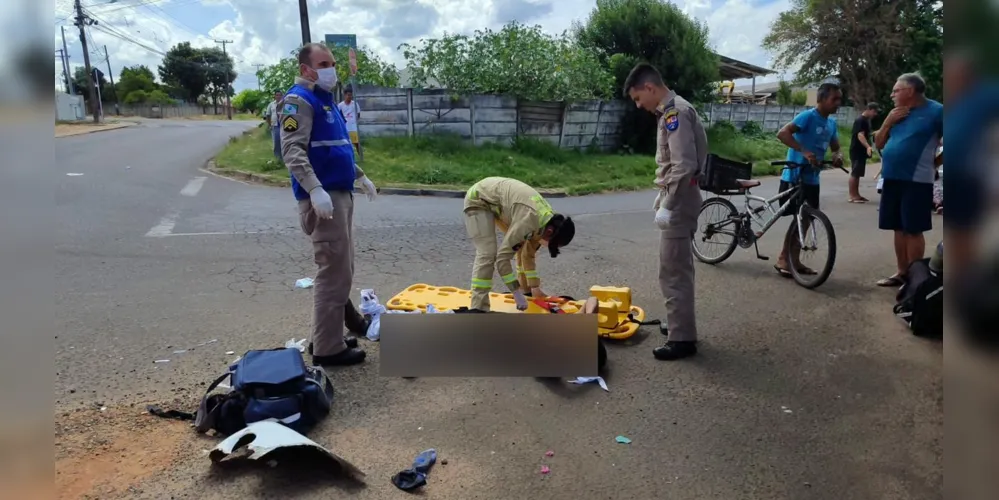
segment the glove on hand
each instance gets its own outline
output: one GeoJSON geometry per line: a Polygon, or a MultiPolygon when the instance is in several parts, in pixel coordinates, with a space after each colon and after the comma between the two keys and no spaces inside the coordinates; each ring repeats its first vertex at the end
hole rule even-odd
{"type": "Polygon", "coordinates": [[[377,189],[374,183],[370,179],[365,176],[360,178],[361,188],[363,192],[367,195],[369,201],[374,201],[377,195],[377,189]]]}
{"type": "Polygon", "coordinates": [[[310,191],[310,199],[314,210],[319,218],[327,219],[331,219],[333,215],[334,209],[330,195],[320,186],[310,191]]]}
{"type": "Polygon", "coordinates": [[[512,294],[516,304],[516,308],[520,311],[525,311],[528,307],[528,303],[526,297],[521,290],[517,290],[512,294]]]}
{"type": "Polygon", "coordinates": [[[672,215],[670,211],[665,208],[665,205],[662,205],[657,211],[655,217],[655,221],[658,227],[662,230],[664,230],[668,228],[670,221],[672,215]]]}

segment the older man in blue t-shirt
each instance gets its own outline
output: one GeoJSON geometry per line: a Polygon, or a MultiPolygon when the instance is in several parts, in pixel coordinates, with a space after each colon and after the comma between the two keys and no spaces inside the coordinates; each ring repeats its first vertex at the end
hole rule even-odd
{"type": "MultiPolygon", "coordinates": [[[[839,86],[833,83],[824,83],[818,88],[816,106],[800,113],[777,133],[780,141],[789,147],[785,161],[794,162],[805,167],[789,169],[783,171],[778,192],[788,191],[800,178],[803,199],[809,206],[819,209],[820,193],[820,169],[819,164],[824,158],[827,150],[832,150],[834,164],[839,167],[843,161],[838,140],[838,126],[834,116],[842,102],[842,92],[839,86]]],[[[789,252],[793,252],[795,262],[799,262],[800,245],[796,238],[788,238],[785,242],[774,268],[785,277],[791,277],[787,261],[789,252]]],[[[798,213],[800,206],[792,201],[781,215],[793,215],[798,213]]],[[[799,263],[798,272],[802,274],[815,274],[815,271],[799,263]]],[[[780,203],[786,203],[789,197],[785,196],[780,203]]]]}
{"type": "Polygon", "coordinates": [[[903,284],[910,263],[925,257],[925,239],[923,233],[932,229],[933,192],[936,164],[936,152],[943,136],[943,104],[925,97],[925,81],[917,74],[906,74],[899,77],[892,91],[892,98],[896,106],[888,115],[875,138],[876,145],[881,152],[883,185],[880,204],[879,225],[880,229],[893,231],[897,270],[895,274],[878,282],[879,286],[899,287],[903,284]]]}

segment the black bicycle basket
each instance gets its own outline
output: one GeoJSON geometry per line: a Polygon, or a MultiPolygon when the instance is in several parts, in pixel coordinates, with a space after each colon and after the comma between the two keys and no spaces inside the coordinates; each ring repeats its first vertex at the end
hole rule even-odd
{"type": "Polygon", "coordinates": [[[747,180],[752,178],[752,164],[733,161],[709,153],[705,170],[700,176],[698,182],[701,190],[717,194],[725,194],[739,191],[738,179],[747,180]]]}

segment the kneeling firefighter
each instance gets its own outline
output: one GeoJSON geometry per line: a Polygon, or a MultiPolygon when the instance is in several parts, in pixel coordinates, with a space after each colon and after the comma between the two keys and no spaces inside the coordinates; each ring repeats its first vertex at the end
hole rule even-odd
{"type": "Polygon", "coordinates": [[[526,310],[528,306],[527,298],[521,288],[522,284],[510,261],[517,255],[525,287],[530,288],[535,296],[540,294],[540,285],[534,265],[534,253],[542,246],[546,246],[554,259],[559,253],[559,249],[572,241],[575,231],[572,219],[554,211],[549,203],[533,188],[518,180],[500,177],[488,177],[477,182],[467,191],[464,201],[465,224],[468,235],[475,245],[476,253],[473,269],[471,309],[486,312],[490,311],[490,294],[494,272],[498,271],[503,281],[512,293],[518,310],[526,310]],[[504,234],[502,242],[497,244],[496,231],[498,227],[504,234]]]}

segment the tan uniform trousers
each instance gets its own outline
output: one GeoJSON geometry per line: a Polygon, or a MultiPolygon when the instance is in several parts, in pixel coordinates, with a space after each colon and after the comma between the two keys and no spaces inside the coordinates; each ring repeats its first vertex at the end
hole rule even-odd
{"type": "Polygon", "coordinates": [[[660,251],[659,284],[664,298],[667,313],[668,341],[697,341],[697,332],[695,310],[695,274],[692,247],[693,234],[683,237],[663,230],[661,237],[660,251]]]}
{"type": "Polygon", "coordinates": [[[485,311],[490,311],[490,293],[492,289],[492,279],[495,273],[496,255],[498,251],[497,230],[494,215],[487,210],[474,208],[470,208],[464,211],[466,230],[476,249],[476,253],[473,265],[472,292],[470,308],[485,311]]]}
{"type": "Polygon", "coordinates": [[[347,349],[344,339],[345,308],[351,292],[354,267],[354,251],[352,237],[353,193],[346,191],[329,191],[334,209],[332,219],[320,219],[312,208],[310,200],[299,201],[299,210],[302,229],[312,240],[315,262],[318,268],[314,284],[314,324],[312,338],[315,356],[333,356],[347,349]]]}

